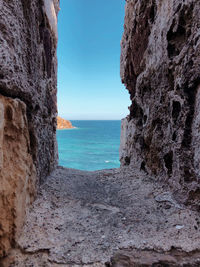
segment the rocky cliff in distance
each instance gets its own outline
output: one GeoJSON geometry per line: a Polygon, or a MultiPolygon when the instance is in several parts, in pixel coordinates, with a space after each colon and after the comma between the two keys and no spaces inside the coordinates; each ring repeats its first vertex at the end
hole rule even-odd
{"type": "Polygon", "coordinates": [[[71,125],[73,124],[68,120],[66,120],[58,116],[57,119],[57,129],[70,129],[75,128],[71,125]]]}
{"type": "Polygon", "coordinates": [[[200,191],[200,148],[199,141],[200,113],[199,109],[200,103],[200,24],[200,2],[196,0],[170,0],[166,1],[150,0],[128,0],[126,6],[124,33],[121,45],[121,78],[130,94],[132,104],[130,108],[130,115],[122,121],[121,150],[121,164],[144,170],[170,185],[179,201],[199,207],[200,191]]]}
{"type": "Polygon", "coordinates": [[[35,189],[40,182],[44,181],[46,176],[54,169],[57,163],[56,127],[57,107],[56,93],[57,89],[57,60],[56,56],[57,36],[57,14],[59,6],[58,0],[10,0],[8,1],[0,0],[0,116],[0,214],[0,257],[5,256],[10,248],[15,245],[15,241],[19,233],[25,217],[25,211],[29,203],[33,200],[35,193],[35,189]]]}

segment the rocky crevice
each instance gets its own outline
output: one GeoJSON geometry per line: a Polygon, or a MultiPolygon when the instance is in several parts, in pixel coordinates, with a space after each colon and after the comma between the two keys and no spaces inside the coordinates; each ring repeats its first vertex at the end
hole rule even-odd
{"type": "Polygon", "coordinates": [[[130,94],[131,101],[130,114],[122,122],[120,158],[122,165],[120,169],[92,172],[86,172],[56,167],[57,163],[56,127],[57,109],[56,97],[57,69],[56,49],[57,41],[57,15],[59,8],[59,0],[12,0],[6,1],[0,0],[0,167],[0,266],[32,266],[110,266],[114,267],[137,266],[199,266],[199,213],[192,208],[199,211],[200,189],[199,183],[200,149],[200,116],[199,112],[200,100],[200,43],[199,24],[200,4],[198,0],[170,0],[166,1],[152,0],[127,0],[124,30],[121,46],[121,77],[130,94]],[[38,195],[30,211],[28,208],[34,199],[37,191],[38,195]],[[54,170],[47,180],[47,175],[54,170]],[[25,225],[21,231],[25,219],[25,225]]]}

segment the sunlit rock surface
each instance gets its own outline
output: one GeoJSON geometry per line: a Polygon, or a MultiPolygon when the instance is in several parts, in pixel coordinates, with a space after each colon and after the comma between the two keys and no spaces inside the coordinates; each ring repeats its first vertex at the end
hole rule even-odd
{"type": "Polygon", "coordinates": [[[57,119],[57,129],[70,129],[75,128],[71,125],[73,124],[68,120],[66,120],[58,116],[57,119]]]}
{"type": "Polygon", "coordinates": [[[14,240],[18,237],[24,221],[26,208],[33,200],[35,194],[36,180],[36,172],[32,157],[30,153],[30,141],[28,129],[28,125],[26,115],[26,105],[18,99],[13,99],[6,97],[0,96],[0,258],[6,255],[7,252],[13,244],[14,240]]]}
{"type": "Polygon", "coordinates": [[[191,204],[198,209],[200,197],[200,167],[199,138],[200,134],[199,125],[200,55],[200,33],[199,29],[200,13],[200,2],[196,0],[170,0],[166,1],[146,0],[128,0],[126,6],[124,33],[121,44],[121,77],[130,94],[132,102],[130,109],[130,115],[123,121],[122,126],[124,130],[121,149],[121,162],[123,166],[129,164],[134,168],[140,169],[157,177],[171,186],[178,201],[191,204]]]}

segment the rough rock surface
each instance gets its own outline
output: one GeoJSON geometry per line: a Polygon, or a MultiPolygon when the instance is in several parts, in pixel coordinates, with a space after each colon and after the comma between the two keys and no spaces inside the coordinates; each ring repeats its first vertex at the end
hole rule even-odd
{"type": "Polygon", "coordinates": [[[14,250],[3,266],[8,267],[35,266],[33,267],[50,266],[103,266],[108,265],[121,267],[142,266],[199,266],[200,262],[200,242],[200,225],[199,214],[178,203],[172,196],[167,187],[163,188],[156,179],[134,171],[128,167],[120,169],[106,170],[91,172],[81,171],[59,167],[52,174],[42,186],[38,197],[28,215],[23,232],[18,242],[18,249],[14,250]],[[110,259],[118,251],[117,255],[110,259]],[[198,265],[188,265],[193,263],[198,265]]]}
{"type": "Polygon", "coordinates": [[[57,119],[57,129],[68,129],[75,128],[71,125],[73,124],[68,120],[66,120],[58,116],[57,119]]]}
{"type": "Polygon", "coordinates": [[[48,174],[54,169],[57,163],[56,124],[57,111],[56,102],[57,65],[56,54],[57,34],[56,29],[58,6],[58,0],[33,0],[29,1],[25,0],[0,0],[0,113],[0,222],[0,257],[4,256],[10,247],[14,245],[25,216],[25,210],[27,206],[33,198],[35,188],[39,181],[43,181],[48,174]]]}
{"type": "Polygon", "coordinates": [[[200,249],[199,214],[183,204],[191,204],[198,208],[200,197],[199,177],[200,151],[199,138],[200,116],[200,60],[200,27],[200,0],[127,0],[124,35],[122,40],[121,71],[122,80],[130,93],[132,103],[129,116],[122,121],[121,150],[121,165],[130,165],[119,169],[90,172],[58,168],[45,181],[45,177],[55,168],[57,159],[57,147],[55,138],[57,110],[56,105],[56,78],[57,64],[56,57],[58,0],[0,0],[0,192],[0,266],[8,267],[45,266],[110,266],[114,267],[137,266],[200,266],[200,249]],[[38,197],[28,215],[22,234],[20,232],[27,206],[33,199],[37,181],[43,182],[38,197]],[[7,254],[10,247],[9,257],[1,259],[7,254]]]}
{"type": "Polygon", "coordinates": [[[200,121],[199,117],[200,93],[200,0],[169,0],[165,1],[153,0],[127,0],[124,33],[121,45],[122,49],[121,56],[121,77],[130,94],[132,103],[130,110],[130,115],[121,123],[123,128],[121,150],[121,163],[143,170],[158,177],[163,181],[171,185],[178,200],[182,202],[194,205],[199,209],[200,191],[200,153],[199,139],[200,133],[199,129],[200,121]]]}
{"type": "Polygon", "coordinates": [[[27,114],[29,131],[31,139],[31,150],[38,176],[42,181],[54,168],[57,161],[57,147],[55,134],[56,130],[57,104],[56,102],[57,82],[57,60],[56,56],[57,34],[55,26],[57,21],[56,14],[58,7],[54,8],[54,4],[53,0],[35,0],[31,1],[23,0],[12,0],[6,1],[0,0],[0,71],[0,94],[14,98],[18,98],[26,104],[27,108],[27,114]]]}
{"type": "Polygon", "coordinates": [[[24,220],[26,207],[32,202],[35,193],[36,177],[36,172],[32,157],[30,153],[30,143],[26,113],[26,105],[18,99],[13,99],[6,97],[0,96],[0,258],[6,255],[7,252],[13,244],[18,236],[24,220]]]}

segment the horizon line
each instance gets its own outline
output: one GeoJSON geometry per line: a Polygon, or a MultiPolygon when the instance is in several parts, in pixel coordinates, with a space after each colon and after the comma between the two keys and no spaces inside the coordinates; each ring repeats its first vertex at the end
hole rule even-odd
{"type": "MultiPolygon", "coordinates": [[[[67,118],[66,120],[73,121],[120,121],[124,118],[120,119],[71,119],[67,118]]],[[[64,117],[61,118],[66,119],[64,117]]]]}

